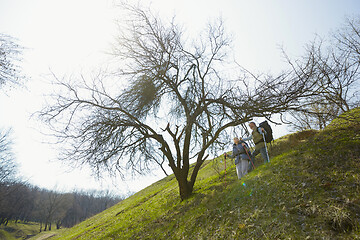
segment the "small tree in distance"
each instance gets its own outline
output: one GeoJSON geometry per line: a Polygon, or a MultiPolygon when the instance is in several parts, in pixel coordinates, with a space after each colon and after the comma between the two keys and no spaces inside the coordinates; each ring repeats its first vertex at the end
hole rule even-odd
{"type": "Polygon", "coordinates": [[[113,54],[119,66],[119,70],[108,78],[98,75],[94,77],[91,84],[83,78],[77,81],[54,78],[60,90],[54,97],[55,102],[42,110],[39,115],[56,133],[57,138],[68,144],[63,157],[76,163],[90,165],[99,175],[105,170],[112,172],[117,171],[121,174],[128,169],[141,173],[154,161],[165,157],[178,183],[181,200],[185,199],[192,194],[198,171],[211,152],[218,152],[229,139],[224,139],[227,129],[243,124],[255,117],[269,117],[274,113],[281,113],[289,109],[295,109],[298,97],[307,97],[306,92],[308,88],[305,81],[292,81],[286,73],[276,78],[269,77],[257,78],[236,78],[228,69],[227,55],[231,53],[230,40],[225,33],[223,21],[219,20],[208,25],[206,29],[195,41],[185,40],[187,34],[173,21],[166,24],[157,16],[141,8],[125,5],[129,19],[121,29],[113,54]],[[190,164],[193,160],[194,164],[192,170],[190,164]]]}
{"type": "Polygon", "coordinates": [[[10,181],[9,182],[14,180],[15,178],[17,167],[12,149],[13,142],[10,135],[11,135],[11,129],[7,130],[0,129],[0,184],[6,182],[10,181]]]}

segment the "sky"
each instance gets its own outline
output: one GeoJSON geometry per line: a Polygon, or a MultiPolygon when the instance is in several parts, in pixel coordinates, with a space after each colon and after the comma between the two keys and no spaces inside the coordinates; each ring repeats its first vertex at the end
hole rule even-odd
{"type": "MultiPolygon", "coordinates": [[[[66,191],[77,189],[109,189],[118,194],[127,194],[141,189],[164,176],[161,171],[155,171],[150,175],[139,177],[125,181],[105,179],[101,181],[93,178],[89,169],[85,168],[79,169],[56,161],[60,146],[47,144],[47,138],[40,133],[44,126],[32,115],[44,106],[44,96],[52,91],[52,86],[48,84],[51,71],[60,76],[69,75],[96,70],[107,63],[110,58],[108,54],[118,31],[116,21],[124,18],[115,1],[105,0],[0,0],[0,32],[10,35],[18,39],[18,43],[25,48],[23,53],[22,72],[28,79],[25,86],[8,91],[0,90],[0,127],[13,129],[14,148],[19,166],[19,174],[31,183],[45,188],[66,191]]],[[[159,0],[147,1],[143,0],[142,4],[149,6],[165,20],[175,15],[178,22],[194,36],[212,19],[222,17],[228,31],[233,37],[233,57],[244,67],[253,72],[278,72],[287,67],[279,49],[282,45],[291,57],[298,57],[303,53],[305,44],[314,39],[316,34],[325,37],[341,26],[345,18],[360,14],[360,1],[341,0],[292,0],[254,0],[250,1],[240,0],[184,0],[180,1],[168,0],[159,0]]],[[[279,137],[289,132],[288,126],[276,126],[274,130],[275,137],[279,137]]]]}

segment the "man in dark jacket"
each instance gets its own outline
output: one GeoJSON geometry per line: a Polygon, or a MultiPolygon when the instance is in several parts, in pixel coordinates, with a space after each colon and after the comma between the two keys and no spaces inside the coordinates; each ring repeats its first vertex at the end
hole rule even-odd
{"type": "Polygon", "coordinates": [[[254,157],[260,153],[261,153],[263,160],[264,158],[264,163],[265,163],[269,162],[269,158],[266,149],[263,134],[266,134],[264,128],[259,127],[258,128],[254,122],[250,122],[249,126],[252,130],[252,134],[250,137],[242,139],[241,137],[241,140],[246,141],[253,140],[255,145],[255,149],[252,153],[252,158],[254,162],[254,157]]]}
{"type": "Polygon", "coordinates": [[[228,155],[225,153],[224,155],[229,157],[231,158],[235,158],[236,171],[237,173],[238,179],[240,179],[248,173],[248,169],[249,163],[250,160],[246,151],[249,153],[248,147],[246,143],[242,141],[239,140],[239,138],[235,137],[234,140],[232,155],[228,155]]]}

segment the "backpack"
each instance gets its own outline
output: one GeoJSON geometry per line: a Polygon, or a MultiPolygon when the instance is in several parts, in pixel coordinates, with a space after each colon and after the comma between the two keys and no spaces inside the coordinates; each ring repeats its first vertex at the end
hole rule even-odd
{"type": "Polygon", "coordinates": [[[269,125],[267,121],[266,121],[259,123],[259,127],[264,128],[266,132],[265,136],[265,140],[268,144],[269,143],[274,140],[273,136],[273,132],[270,125],[269,125]]]}

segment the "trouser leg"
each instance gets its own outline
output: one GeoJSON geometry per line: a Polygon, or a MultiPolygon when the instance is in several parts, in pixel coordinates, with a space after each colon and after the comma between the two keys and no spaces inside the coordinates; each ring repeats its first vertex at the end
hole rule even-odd
{"type": "Polygon", "coordinates": [[[248,164],[248,168],[247,171],[250,172],[254,169],[253,168],[252,164],[248,164]]]}
{"type": "MultiPolygon", "coordinates": [[[[258,149],[257,151],[256,148],[251,154],[250,159],[251,157],[251,161],[255,164],[255,156],[259,154],[260,153],[258,149]]],[[[253,171],[253,167],[252,164],[249,164],[248,169],[249,173],[252,169],[253,171]]]]}
{"type": "Polygon", "coordinates": [[[247,160],[241,160],[242,168],[241,167],[242,171],[242,176],[246,175],[248,173],[249,161],[247,160]]]}
{"type": "Polygon", "coordinates": [[[236,172],[239,180],[240,178],[241,180],[242,175],[241,166],[241,162],[240,160],[238,164],[236,164],[236,172]]]}
{"type": "Polygon", "coordinates": [[[261,148],[260,151],[261,154],[263,159],[264,159],[264,163],[268,163],[269,161],[268,157],[265,146],[264,148],[261,148]]]}
{"type": "Polygon", "coordinates": [[[261,152],[257,149],[256,149],[252,152],[252,156],[251,157],[254,162],[255,158],[255,157],[261,152]]]}

